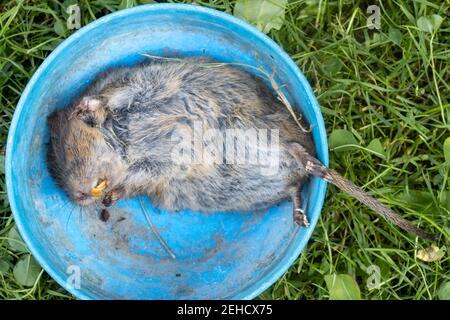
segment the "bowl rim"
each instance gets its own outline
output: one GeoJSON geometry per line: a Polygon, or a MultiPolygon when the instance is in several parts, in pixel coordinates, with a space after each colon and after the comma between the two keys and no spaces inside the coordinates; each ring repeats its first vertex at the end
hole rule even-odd
{"type": "MultiPolygon", "coordinates": [[[[16,127],[24,108],[24,104],[32,88],[56,57],[68,46],[93,29],[101,27],[115,19],[143,12],[154,12],[174,14],[180,12],[193,12],[208,16],[212,16],[219,19],[225,24],[231,24],[252,34],[268,46],[270,50],[277,53],[293,73],[304,89],[317,122],[321,147],[324,151],[322,161],[326,165],[328,165],[328,146],[325,125],[319,105],[309,83],[306,78],[288,54],[273,40],[255,27],[243,20],[221,11],[199,5],[166,3],[141,5],[125,9],[108,14],[84,26],[62,41],[39,66],[27,84],[15,109],[8,133],[5,158],[5,166],[6,188],[10,205],[14,220],[22,238],[27,245],[32,255],[49,275],[66,290],[78,299],[89,300],[98,298],[81,289],[69,287],[61,274],[53,268],[52,263],[46,261],[32,239],[26,231],[25,223],[17,207],[16,196],[13,191],[11,158],[15,143],[16,127]]],[[[262,293],[278,280],[296,260],[309,240],[314,229],[323,206],[328,183],[321,179],[318,184],[318,200],[314,205],[313,217],[317,216],[301,237],[297,233],[278,262],[257,281],[227,299],[253,299],[262,293]]]]}

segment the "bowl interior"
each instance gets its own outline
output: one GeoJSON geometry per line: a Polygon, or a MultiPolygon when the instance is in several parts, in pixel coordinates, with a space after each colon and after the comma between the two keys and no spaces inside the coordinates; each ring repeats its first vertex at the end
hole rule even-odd
{"type": "Polygon", "coordinates": [[[7,184],[11,205],[19,230],[36,258],[51,276],[77,297],[88,299],[178,299],[253,298],[273,283],[294,261],[309,238],[319,216],[325,192],[325,182],[314,178],[303,191],[308,204],[308,212],[312,225],[306,229],[296,227],[292,221],[290,202],[282,203],[265,212],[247,213],[202,213],[186,210],[176,213],[156,209],[145,196],[144,201],[153,223],[177,257],[173,259],[166,253],[150,230],[137,200],[133,199],[121,201],[109,211],[111,216],[107,222],[100,221],[98,212],[83,210],[74,206],[49,175],[45,159],[46,144],[49,140],[46,118],[55,109],[65,107],[86,88],[99,72],[115,66],[131,65],[150,59],[143,54],[163,56],[208,56],[221,61],[242,63],[272,71],[276,65],[276,80],[285,85],[284,92],[302,111],[313,127],[313,134],[319,158],[324,162],[328,161],[326,137],[322,118],[315,99],[307,82],[288,57],[272,41],[245,23],[225,14],[197,6],[175,5],[149,5],[126,10],[105,17],[78,31],[56,49],[37,71],[25,90],[15,113],[8,140],[7,161],[7,184]],[[72,276],[80,271],[80,287],[73,287],[72,276]]]}

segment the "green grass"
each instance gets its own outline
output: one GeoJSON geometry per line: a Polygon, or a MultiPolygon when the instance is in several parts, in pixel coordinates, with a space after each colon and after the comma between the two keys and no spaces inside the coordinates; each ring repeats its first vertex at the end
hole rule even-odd
{"type": "MultiPolygon", "coordinates": [[[[446,248],[450,237],[450,197],[449,162],[445,163],[443,147],[445,138],[450,137],[449,67],[450,55],[450,2],[420,0],[366,1],[289,0],[283,27],[279,30],[273,30],[268,34],[289,53],[310,81],[323,111],[329,135],[337,129],[346,129],[354,135],[356,144],[351,151],[335,150],[330,153],[331,166],[410,220],[428,229],[444,233],[435,245],[446,248]],[[381,30],[370,33],[366,27],[367,8],[372,3],[381,7],[381,30]],[[429,33],[417,29],[417,19],[435,14],[445,19],[437,32],[429,33]],[[373,139],[378,139],[387,156],[379,158],[366,148],[373,139]]],[[[357,282],[363,299],[437,299],[440,288],[450,280],[450,261],[448,250],[439,261],[425,262],[415,257],[418,250],[432,243],[406,235],[344,193],[330,186],[320,221],[306,249],[286,274],[260,297],[268,299],[328,299],[329,295],[324,276],[332,274],[350,274],[357,282]],[[379,266],[381,273],[381,288],[369,290],[366,285],[369,275],[365,272],[370,265],[379,266]]],[[[0,5],[0,152],[4,154],[8,128],[21,92],[35,70],[56,46],[73,31],[63,30],[67,16],[63,7],[56,1],[3,1],[0,5]]],[[[12,270],[20,255],[8,245],[8,233],[14,225],[5,193],[5,179],[2,173],[0,200],[0,261],[6,261],[9,271],[0,272],[0,299],[55,299],[71,297],[44,272],[40,273],[33,286],[24,288],[17,282],[12,270]]],[[[83,26],[110,12],[137,4],[141,1],[79,0],[83,26]]],[[[234,1],[196,1],[196,3],[232,13],[234,1]]]]}

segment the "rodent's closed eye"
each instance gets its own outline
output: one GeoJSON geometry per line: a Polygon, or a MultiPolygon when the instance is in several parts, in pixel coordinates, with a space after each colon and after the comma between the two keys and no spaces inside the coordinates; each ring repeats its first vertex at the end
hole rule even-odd
{"type": "Polygon", "coordinates": [[[76,201],[83,201],[88,199],[90,195],[88,193],[81,191],[77,191],[76,196],[76,201]]]}

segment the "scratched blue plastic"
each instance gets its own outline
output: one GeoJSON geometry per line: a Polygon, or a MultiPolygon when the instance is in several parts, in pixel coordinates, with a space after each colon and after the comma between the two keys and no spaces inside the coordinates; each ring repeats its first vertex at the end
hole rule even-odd
{"type": "Polygon", "coordinates": [[[79,208],[74,207],[48,174],[45,158],[45,150],[48,137],[46,118],[52,110],[67,106],[93,79],[96,74],[113,66],[130,65],[149,59],[142,55],[181,56],[206,55],[222,61],[239,62],[272,71],[276,65],[276,79],[285,86],[285,95],[301,109],[312,126],[318,156],[323,163],[328,164],[328,157],[326,133],[318,104],[307,80],[286,53],[269,38],[245,22],[224,13],[198,6],[167,4],[156,4],[136,7],[108,15],[84,27],[65,40],[41,65],[28,84],[17,106],[9,132],[6,159],[6,175],[9,200],[20,233],[39,263],[56,281],[80,299],[250,299],[259,295],[279,278],[297,258],[309,239],[318,219],[323,203],[327,183],[315,178],[303,191],[308,203],[309,228],[297,228],[292,221],[292,205],[287,201],[265,212],[253,213],[202,213],[186,210],[176,213],[159,210],[153,207],[148,198],[144,200],[154,224],[176,255],[176,259],[170,258],[150,231],[136,199],[120,201],[107,222],[101,222],[96,211],[81,213],[79,208]],[[80,287],[74,282],[67,281],[70,275],[76,275],[79,269],[81,277],[80,287]]]}

